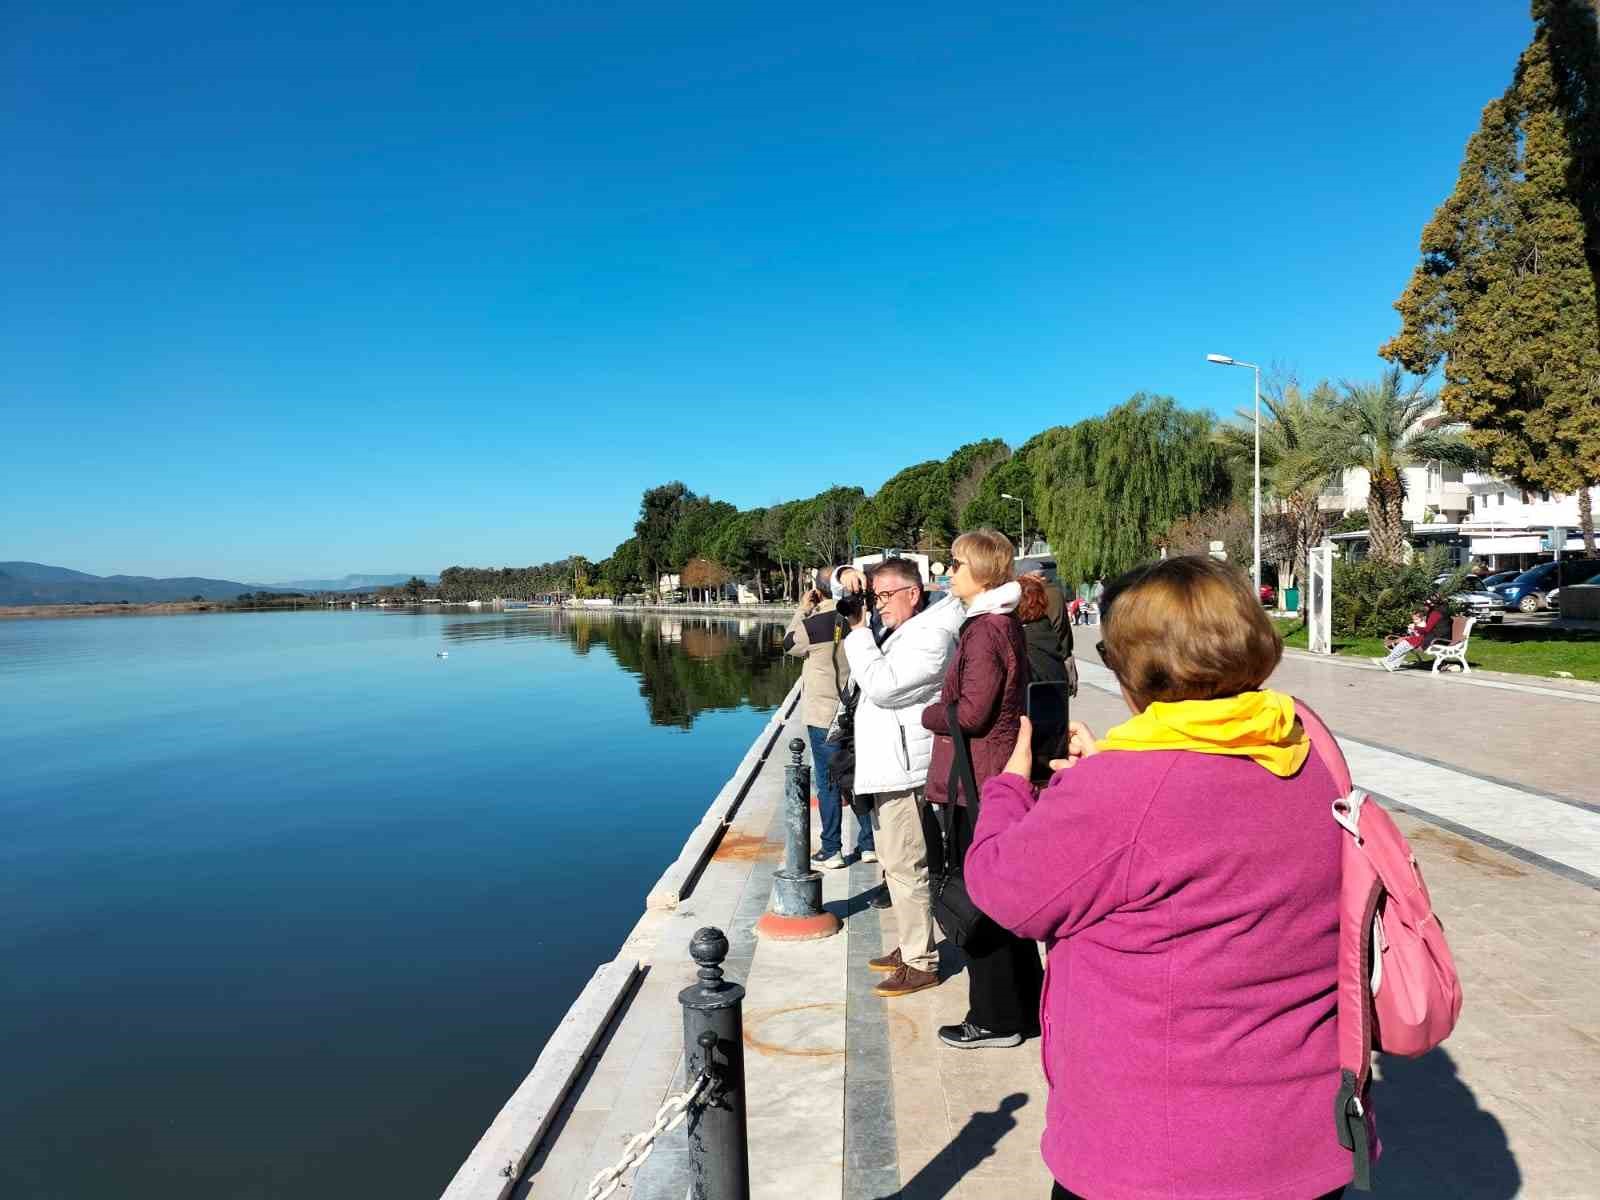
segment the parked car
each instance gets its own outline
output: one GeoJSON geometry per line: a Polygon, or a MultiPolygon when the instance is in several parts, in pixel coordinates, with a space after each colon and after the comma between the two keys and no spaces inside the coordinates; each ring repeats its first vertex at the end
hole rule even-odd
{"type": "Polygon", "coordinates": [[[1265,606],[1270,607],[1275,606],[1276,598],[1276,591],[1272,585],[1262,584],[1259,589],[1259,595],[1261,603],[1265,606]]]}
{"type": "Polygon", "coordinates": [[[1523,572],[1520,569],[1500,572],[1484,577],[1482,581],[1486,589],[1499,595],[1504,586],[1514,581],[1523,572]]]}
{"type": "Polygon", "coordinates": [[[1561,588],[1555,588],[1546,593],[1545,599],[1548,608],[1559,613],[1560,609],[1560,602],[1559,597],[1561,588]]]}
{"type": "Polygon", "coordinates": [[[1541,564],[1524,572],[1503,588],[1501,593],[1509,607],[1514,607],[1524,613],[1532,613],[1548,607],[1547,598],[1550,591],[1561,586],[1588,582],[1600,576],[1600,559],[1585,559],[1572,558],[1541,564]]]}
{"type": "MultiPolygon", "coordinates": [[[[1502,623],[1508,606],[1502,597],[1486,588],[1484,581],[1474,576],[1466,576],[1449,598],[1461,607],[1465,613],[1490,623],[1502,623]]],[[[1451,575],[1443,574],[1436,577],[1434,582],[1441,585],[1449,582],[1451,575]]]]}

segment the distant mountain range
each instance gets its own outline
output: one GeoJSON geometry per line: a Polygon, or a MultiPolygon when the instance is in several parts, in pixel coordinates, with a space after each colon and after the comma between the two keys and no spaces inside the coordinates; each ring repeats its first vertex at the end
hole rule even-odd
{"type": "MultiPolygon", "coordinates": [[[[30,562],[0,562],[0,605],[54,604],[87,602],[104,603],[150,603],[191,599],[196,595],[208,600],[230,600],[247,591],[354,591],[407,582],[410,574],[349,575],[337,580],[309,580],[267,585],[197,577],[161,578],[121,575],[102,577],[65,568],[30,562]]],[[[436,582],[437,577],[422,576],[430,582],[436,582]]]]}

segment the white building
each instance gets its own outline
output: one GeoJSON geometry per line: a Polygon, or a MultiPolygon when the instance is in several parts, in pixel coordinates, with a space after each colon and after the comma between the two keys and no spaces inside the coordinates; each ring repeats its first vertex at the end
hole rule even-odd
{"type": "MultiPolygon", "coordinates": [[[[1471,504],[1460,530],[1470,539],[1471,554],[1495,570],[1527,567],[1550,556],[1541,549],[1541,538],[1557,527],[1568,530],[1563,554],[1582,552],[1577,493],[1563,495],[1520,488],[1493,477],[1467,473],[1471,504]]],[[[1591,505],[1600,510],[1600,487],[1590,489],[1591,505]]]]}
{"type": "MultiPolygon", "coordinates": [[[[1467,518],[1471,508],[1472,493],[1468,479],[1472,473],[1435,461],[1424,466],[1405,468],[1402,473],[1406,490],[1402,519],[1415,525],[1459,523],[1467,518]]],[[[1319,497],[1321,509],[1342,514],[1364,509],[1369,505],[1370,477],[1366,470],[1357,468],[1345,471],[1341,479],[1324,488],[1319,497]]]]}

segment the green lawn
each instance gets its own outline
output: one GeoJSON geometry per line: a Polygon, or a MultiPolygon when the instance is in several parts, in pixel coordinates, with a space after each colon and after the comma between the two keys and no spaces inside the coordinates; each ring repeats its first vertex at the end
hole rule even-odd
{"type": "MultiPolygon", "coordinates": [[[[1600,632],[1554,629],[1533,625],[1489,625],[1481,623],[1475,625],[1467,657],[1472,667],[1558,679],[1557,672],[1569,672],[1574,679],[1600,682],[1600,632]]],[[[1375,657],[1387,653],[1380,638],[1344,638],[1334,637],[1334,652],[1340,656],[1375,657]]],[[[1307,649],[1307,630],[1299,620],[1279,620],[1277,625],[1288,647],[1307,649]]]]}

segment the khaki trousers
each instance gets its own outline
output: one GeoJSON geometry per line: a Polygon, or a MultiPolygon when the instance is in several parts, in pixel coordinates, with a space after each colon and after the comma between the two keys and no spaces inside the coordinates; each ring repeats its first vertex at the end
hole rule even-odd
{"type": "Polygon", "coordinates": [[[898,925],[899,947],[903,963],[920,970],[936,971],[935,935],[930,903],[927,846],[923,830],[922,811],[925,804],[922,787],[903,791],[874,793],[871,817],[875,844],[893,904],[892,909],[898,925]]]}

